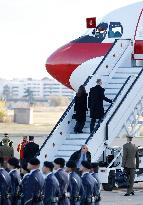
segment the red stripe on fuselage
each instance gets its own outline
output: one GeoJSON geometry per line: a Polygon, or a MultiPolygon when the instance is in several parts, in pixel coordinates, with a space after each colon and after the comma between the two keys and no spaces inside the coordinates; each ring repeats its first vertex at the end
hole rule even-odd
{"type": "Polygon", "coordinates": [[[143,54],[143,40],[136,40],[134,46],[134,54],[143,54]]]}
{"type": "Polygon", "coordinates": [[[112,45],[112,43],[70,43],[60,48],[50,56],[47,60],[46,64],[46,68],[49,74],[51,75],[60,82],[68,87],[72,88],[71,87],[69,81],[71,75],[74,70],[80,65],[84,62],[90,59],[98,57],[105,56],[107,52],[108,52],[112,45]]]}

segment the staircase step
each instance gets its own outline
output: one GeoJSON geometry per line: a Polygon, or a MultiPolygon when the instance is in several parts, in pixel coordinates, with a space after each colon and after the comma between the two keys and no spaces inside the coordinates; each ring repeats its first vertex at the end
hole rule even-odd
{"type": "Polygon", "coordinates": [[[69,137],[66,139],[70,139],[68,140],[73,139],[82,139],[80,138],[85,139],[90,135],[86,133],[82,133],[74,134],[76,133],[71,133],[69,137]]]}

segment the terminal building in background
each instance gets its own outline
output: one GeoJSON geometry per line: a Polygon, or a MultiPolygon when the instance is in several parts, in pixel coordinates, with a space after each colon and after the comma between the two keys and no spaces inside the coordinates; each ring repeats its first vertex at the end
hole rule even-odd
{"type": "Polygon", "coordinates": [[[28,95],[28,94],[32,94],[33,98],[39,100],[44,100],[48,99],[49,96],[62,96],[67,97],[71,99],[73,98],[75,94],[74,91],[71,90],[64,86],[54,79],[51,79],[46,77],[44,78],[39,80],[30,78],[22,79],[14,79],[10,80],[0,79],[0,94],[1,98],[7,99],[22,99],[28,95]]]}

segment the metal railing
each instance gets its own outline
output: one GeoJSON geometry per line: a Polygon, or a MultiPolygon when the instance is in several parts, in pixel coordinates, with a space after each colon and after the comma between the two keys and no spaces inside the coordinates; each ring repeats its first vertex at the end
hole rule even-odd
{"type": "Polygon", "coordinates": [[[143,68],[139,73],[135,80],[134,81],[131,86],[128,90],[124,96],[115,110],[109,119],[106,124],[106,139],[107,141],[109,137],[108,134],[109,134],[108,131],[108,126],[114,116],[115,115],[122,104],[131,90],[139,78],[143,72],[143,68]]]}

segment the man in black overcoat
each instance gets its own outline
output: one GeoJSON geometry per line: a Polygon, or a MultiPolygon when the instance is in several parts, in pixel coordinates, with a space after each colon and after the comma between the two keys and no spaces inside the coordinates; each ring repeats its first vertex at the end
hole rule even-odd
{"type": "Polygon", "coordinates": [[[97,119],[101,120],[102,119],[104,115],[104,111],[103,102],[104,101],[111,103],[112,103],[112,100],[111,100],[106,97],[105,96],[104,91],[105,93],[105,89],[101,87],[102,83],[101,79],[97,79],[97,84],[96,86],[91,88],[89,94],[88,102],[88,106],[90,110],[90,119],[91,117],[90,132],[92,133],[94,129],[95,123],[97,119]]]}
{"type": "Polygon", "coordinates": [[[38,154],[39,150],[39,145],[35,143],[34,142],[34,136],[29,136],[29,143],[27,143],[24,149],[24,161],[28,162],[37,155],[35,154],[38,154]]]}

